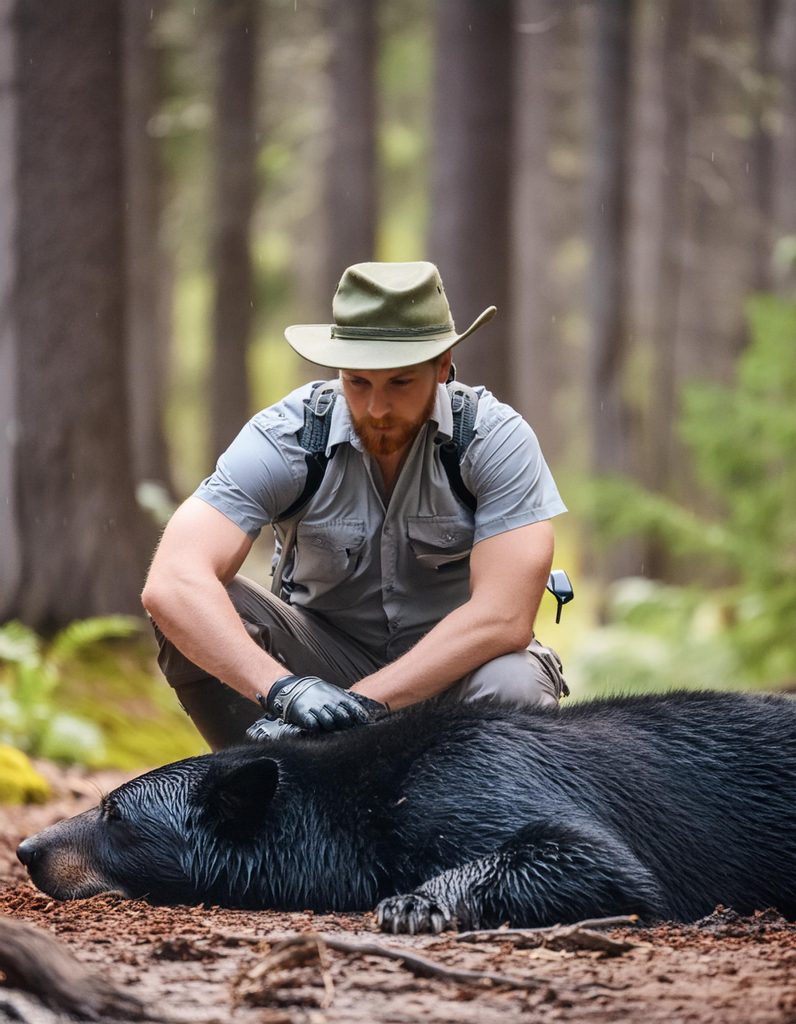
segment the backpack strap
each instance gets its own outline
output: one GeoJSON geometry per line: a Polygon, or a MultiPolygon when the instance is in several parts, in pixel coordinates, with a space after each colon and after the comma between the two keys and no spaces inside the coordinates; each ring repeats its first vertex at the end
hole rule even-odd
{"type": "Polygon", "coordinates": [[[339,381],[336,379],[314,384],[310,397],[304,400],[304,425],[298,433],[298,443],[304,449],[307,472],[305,484],[300,494],[290,506],[272,521],[281,522],[291,518],[307,505],[318,489],[322,481],[330,458],[326,453],[331,426],[332,413],[339,391],[339,381]]]}
{"type": "MultiPolygon", "coordinates": [[[[304,449],[307,474],[304,486],[300,494],[289,507],[272,520],[272,525],[287,522],[281,541],[281,553],[273,574],[271,590],[277,595],[281,594],[284,566],[295,545],[299,513],[306,507],[321,485],[330,457],[326,454],[334,405],[340,392],[338,379],[315,384],[309,398],[304,400],[304,424],[297,436],[300,446],[304,449]]],[[[453,416],[452,440],[440,445],[440,457],[452,491],[467,508],[475,512],[476,499],[466,487],[461,477],[460,464],[466,450],[474,437],[478,395],[475,390],[453,379],[447,383],[453,416]]]]}
{"type": "Polygon", "coordinates": [[[476,497],[467,489],[462,479],[460,465],[465,452],[475,434],[475,424],[478,402],[478,393],[473,389],[453,379],[446,386],[450,398],[453,417],[453,428],[451,440],[439,446],[440,458],[452,491],[468,509],[474,512],[477,505],[476,497]]]}
{"type": "Polygon", "coordinates": [[[333,408],[339,392],[339,381],[336,379],[315,384],[309,397],[304,400],[304,423],[297,436],[298,442],[304,450],[307,473],[304,486],[300,494],[289,507],[272,520],[272,525],[287,523],[280,531],[281,550],[279,559],[273,571],[271,592],[280,597],[285,565],[295,546],[299,518],[296,518],[311,500],[322,482],[330,457],[326,454],[330,432],[333,408]]]}

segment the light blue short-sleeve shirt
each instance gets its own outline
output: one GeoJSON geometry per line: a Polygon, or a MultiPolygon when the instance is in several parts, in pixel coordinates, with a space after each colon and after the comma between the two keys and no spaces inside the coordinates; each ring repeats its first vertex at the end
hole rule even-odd
{"type": "MultiPolygon", "coordinates": [[[[447,388],[439,384],[432,417],[415,439],[389,501],[385,505],[378,469],[358,439],[342,394],[335,403],[327,451],[331,457],[320,487],[304,510],[297,527],[296,546],[283,575],[283,596],[355,639],[378,658],[389,662],[404,653],[449,612],[464,603],[469,597],[469,553],[475,544],[497,534],[550,518],[566,510],[532,429],[519,414],[480,386],[474,437],[461,460],[462,481],[477,500],[474,513],[454,495],[439,456],[439,446],[451,437],[453,420],[447,388]]],[[[305,454],[296,437],[304,422],[304,402],[313,391],[310,383],[289,394],[283,401],[253,416],[219,460],[215,471],[194,493],[228,517],[252,538],[286,511],[302,492],[306,478],[305,454]]]]}

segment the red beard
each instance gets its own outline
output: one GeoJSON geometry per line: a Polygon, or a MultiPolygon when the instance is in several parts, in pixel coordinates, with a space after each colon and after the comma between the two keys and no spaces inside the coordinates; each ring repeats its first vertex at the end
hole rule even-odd
{"type": "Polygon", "coordinates": [[[353,425],[366,451],[373,456],[388,456],[400,451],[411,443],[430,417],[436,398],[436,382],[422,415],[414,421],[392,416],[376,419],[368,415],[358,418],[352,417],[353,425]]]}

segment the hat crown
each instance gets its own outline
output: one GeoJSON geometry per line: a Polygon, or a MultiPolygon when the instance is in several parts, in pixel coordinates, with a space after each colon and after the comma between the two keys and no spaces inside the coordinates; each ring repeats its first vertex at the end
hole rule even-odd
{"type": "Polygon", "coordinates": [[[398,263],[360,263],[349,267],[343,275],[333,300],[333,315],[336,327],[334,334],[340,337],[348,327],[357,332],[367,329],[377,335],[384,333],[414,335],[456,331],[439,272],[435,265],[428,261],[398,263]]]}
{"type": "Polygon", "coordinates": [[[298,353],[312,362],[341,369],[388,369],[415,365],[435,358],[470,335],[493,317],[496,311],[494,306],[487,307],[462,333],[456,331],[439,272],[434,264],[424,261],[408,263],[359,263],[349,267],[343,275],[333,300],[334,324],[296,324],[285,328],[285,338],[298,353]]]}

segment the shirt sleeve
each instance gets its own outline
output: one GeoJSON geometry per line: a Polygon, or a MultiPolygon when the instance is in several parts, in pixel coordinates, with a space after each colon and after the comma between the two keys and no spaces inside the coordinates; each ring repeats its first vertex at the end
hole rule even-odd
{"type": "Polygon", "coordinates": [[[257,414],[246,424],[218,461],[214,473],[201,483],[194,495],[217,509],[255,540],[262,527],[280,516],[299,495],[306,479],[306,464],[303,451],[297,442],[297,432],[303,423],[303,388],[287,397],[284,401],[257,414]]]}
{"type": "Polygon", "coordinates": [[[567,510],[543,456],[537,437],[527,422],[509,406],[486,402],[488,408],[477,424],[475,437],[462,460],[462,478],[477,500],[474,543],[519,527],[551,518],[567,510]]]}

